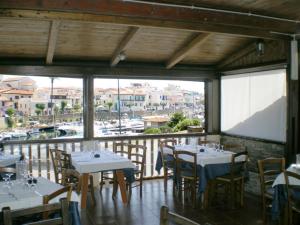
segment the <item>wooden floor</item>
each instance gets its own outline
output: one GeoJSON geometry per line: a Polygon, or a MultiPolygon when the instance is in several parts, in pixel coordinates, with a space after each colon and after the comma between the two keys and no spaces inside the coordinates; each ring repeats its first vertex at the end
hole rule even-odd
{"type": "Polygon", "coordinates": [[[256,196],[247,195],[245,199],[245,205],[243,209],[229,210],[224,204],[214,205],[211,209],[203,210],[199,208],[194,210],[190,205],[184,205],[175,200],[172,193],[172,188],[169,189],[167,193],[164,193],[162,180],[145,181],[142,200],[139,196],[139,187],[133,189],[132,198],[129,205],[123,205],[120,196],[114,201],[111,196],[112,191],[111,187],[104,188],[101,196],[98,190],[96,194],[97,204],[95,207],[89,205],[87,209],[81,212],[83,224],[90,225],[159,225],[159,218],[160,208],[162,205],[166,205],[173,211],[179,214],[187,217],[201,224],[209,223],[212,225],[251,225],[262,224],[261,215],[261,210],[259,198],[256,196]]]}

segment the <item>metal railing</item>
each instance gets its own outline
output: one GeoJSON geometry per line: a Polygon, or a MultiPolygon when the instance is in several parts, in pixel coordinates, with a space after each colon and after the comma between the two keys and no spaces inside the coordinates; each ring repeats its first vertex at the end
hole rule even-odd
{"type": "MultiPolygon", "coordinates": [[[[28,162],[30,172],[35,176],[40,176],[45,177],[51,180],[54,180],[54,173],[50,153],[50,148],[56,148],[61,149],[69,153],[79,151],[83,151],[83,143],[84,139],[77,139],[59,139],[39,140],[17,141],[4,142],[4,153],[18,155],[24,154],[28,162]]],[[[115,142],[127,142],[127,143],[143,145],[147,147],[146,156],[145,177],[150,178],[161,176],[155,170],[155,166],[157,155],[159,148],[159,141],[168,138],[176,139],[178,143],[188,143],[188,139],[191,137],[196,137],[202,140],[206,138],[207,134],[201,133],[186,133],[184,134],[175,134],[153,135],[124,136],[116,136],[96,138],[92,139],[99,142],[98,148],[103,149],[112,150],[112,147],[115,142]]]]}

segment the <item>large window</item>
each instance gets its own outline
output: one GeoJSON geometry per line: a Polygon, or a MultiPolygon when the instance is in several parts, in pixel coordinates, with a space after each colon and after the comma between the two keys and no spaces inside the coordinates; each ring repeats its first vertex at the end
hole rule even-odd
{"type": "Polygon", "coordinates": [[[204,120],[204,87],[203,82],[171,81],[155,80],[137,80],[123,79],[119,80],[115,79],[97,79],[94,79],[94,106],[95,112],[94,133],[95,137],[99,137],[109,135],[127,135],[150,134],[154,134],[178,132],[182,132],[186,131],[188,125],[203,126],[204,120]]]}
{"type": "Polygon", "coordinates": [[[70,78],[58,78],[31,76],[22,76],[0,75],[0,103],[1,107],[0,114],[0,135],[1,141],[6,140],[26,140],[79,137],[83,137],[82,101],[83,85],[82,79],[70,78]]]}
{"type": "Polygon", "coordinates": [[[229,134],[245,136],[270,140],[285,142],[286,140],[286,70],[282,69],[276,70],[227,76],[221,77],[221,131],[229,134]]]}

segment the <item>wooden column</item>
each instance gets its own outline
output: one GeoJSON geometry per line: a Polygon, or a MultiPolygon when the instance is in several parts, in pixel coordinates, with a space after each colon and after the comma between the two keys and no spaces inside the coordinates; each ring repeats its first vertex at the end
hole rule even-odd
{"type": "MultiPolygon", "coordinates": [[[[292,80],[291,77],[291,67],[289,66],[287,72],[287,84],[288,82],[287,94],[288,100],[287,98],[288,110],[287,132],[287,136],[286,155],[287,165],[288,165],[295,162],[296,154],[300,154],[299,143],[299,77],[298,80],[292,80]]],[[[291,60],[289,57],[289,65],[292,65],[291,64],[291,60]]],[[[299,54],[299,49],[298,52],[299,54]]],[[[299,65],[299,60],[298,63],[299,65]]]]}
{"type": "Polygon", "coordinates": [[[218,79],[212,79],[214,80],[210,80],[205,83],[205,122],[206,120],[205,128],[206,132],[220,132],[220,80],[218,79]]]}
{"type": "Polygon", "coordinates": [[[83,108],[84,128],[84,138],[87,139],[92,139],[94,135],[94,125],[93,127],[94,119],[94,89],[93,76],[91,75],[85,75],[84,79],[83,80],[84,85],[83,86],[83,108]]]}

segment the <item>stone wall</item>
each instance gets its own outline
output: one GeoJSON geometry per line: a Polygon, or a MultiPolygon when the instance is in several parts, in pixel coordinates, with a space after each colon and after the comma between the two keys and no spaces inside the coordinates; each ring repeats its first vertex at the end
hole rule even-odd
{"type": "Polygon", "coordinates": [[[266,142],[244,138],[234,137],[225,135],[221,135],[220,138],[220,142],[223,144],[238,144],[246,147],[249,154],[250,161],[248,165],[250,178],[248,182],[246,184],[246,191],[250,192],[251,193],[259,195],[260,193],[260,184],[258,175],[257,160],[262,159],[270,157],[284,157],[285,151],[285,145],[281,144],[266,142]]]}

